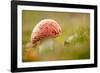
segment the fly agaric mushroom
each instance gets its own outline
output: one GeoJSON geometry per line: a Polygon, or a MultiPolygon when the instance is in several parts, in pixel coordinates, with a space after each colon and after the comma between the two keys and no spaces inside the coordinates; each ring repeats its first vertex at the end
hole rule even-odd
{"type": "Polygon", "coordinates": [[[34,45],[38,43],[39,42],[40,42],[39,51],[40,51],[45,48],[49,47],[50,48],[51,47],[52,49],[53,41],[54,38],[59,36],[60,34],[61,36],[61,27],[60,26],[55,20],[51,19],[44,19],[42,20],[38,23],[37,24],[34,28],[31,35],[31,44],[34,45]],[[42,45],[42,46],[41,47],[41,45],[42,45]],[[44,46],[45,46],[45,47],[44,48],[44,46]]]}

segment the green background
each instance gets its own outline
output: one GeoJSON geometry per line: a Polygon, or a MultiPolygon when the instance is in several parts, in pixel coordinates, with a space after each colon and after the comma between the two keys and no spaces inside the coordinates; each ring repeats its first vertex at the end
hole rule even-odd
{"type": "MultiPolygon", "coordinates": [[[[22,12],[22,42],[23,45],[22,52],[23,50],[22,57],[23,55],[22,60],[24,62],[43,61],[60,60],[74,60],[85,59],[89,59],[90,57],[90,14],[88,13],[80,13],[64,12],[54,12],[40,11],[24,10],[22,12]],[[42,50],[42,54],[40,57],[37,53],[35,48],[37,47],[35,47],[31,48],[26,45],[31,42],[30,41],[32,31],[37,23],[43,19],[53,19],[57,21],[61,27],[62,31],[62,35],[60,36],[55,38],[54,45],[54,50],[47,49],[43,51],[42,50]],[[72,41],[71,39],[70,41],[70,37],[73,37],[72,41]]],[[[39,46],[38,44],[37,46],[39,46]]]]}

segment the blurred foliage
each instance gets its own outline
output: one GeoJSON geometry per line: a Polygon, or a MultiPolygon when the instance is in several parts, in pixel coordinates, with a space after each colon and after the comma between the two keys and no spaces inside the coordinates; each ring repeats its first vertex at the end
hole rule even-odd
{"type": "Polygon", "coordinates": [[[87,13],[79,13],[63,12],[53,12],[39,11],[23,10],[22,13],[22,27],[23,25],[22,34],[23,34],[22,38],[23,50],[22,48],[23,54],[22,52],[23,56],[23,62],[37,61],[60,60],[74,60],[85,59],[89,59],[90,57],[90,15],[87,13]],[[62,35],[58,37],[57,37],[54,39],[53,50],[47,49],[42,52],[43,55],[39,55],[38,48],[39,45],[36,46],[38,47],[35,47],[31,48],[25,46],[30,42],[30,37],[33,29],[38,22],[43,19],[47,19],[47,18],[56,20],[60,25],[62,29],[62,35]]]}

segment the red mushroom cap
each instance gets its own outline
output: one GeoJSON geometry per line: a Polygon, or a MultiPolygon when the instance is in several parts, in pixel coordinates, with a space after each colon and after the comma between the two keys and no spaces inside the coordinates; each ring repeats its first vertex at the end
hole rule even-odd
{"type": "Polygon", "coordinates": [[[50,37],[54,38],[52,37],[56,37],[60,35],[61,35],[61,28],[59,24],[54,20],[50,19],[43,19],[45,20],[41,20],[34,28],[32,32],[31,39],[32,44],[36,43],[36,42],[46,38],[50,37]]]}

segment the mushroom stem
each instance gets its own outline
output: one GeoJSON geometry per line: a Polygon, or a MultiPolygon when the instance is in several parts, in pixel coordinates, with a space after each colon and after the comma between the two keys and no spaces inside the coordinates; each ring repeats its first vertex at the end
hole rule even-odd
{"type": "Polygon", "coordinates": [[[54,43],[54,39],[52,38],[48,38],[44,40],[43,40],[39,46],[39,54],[42,55],[50,55],[48,54],[52,53],[53,49],[54,51],[54,45],[53,47],[54,43]]]}

